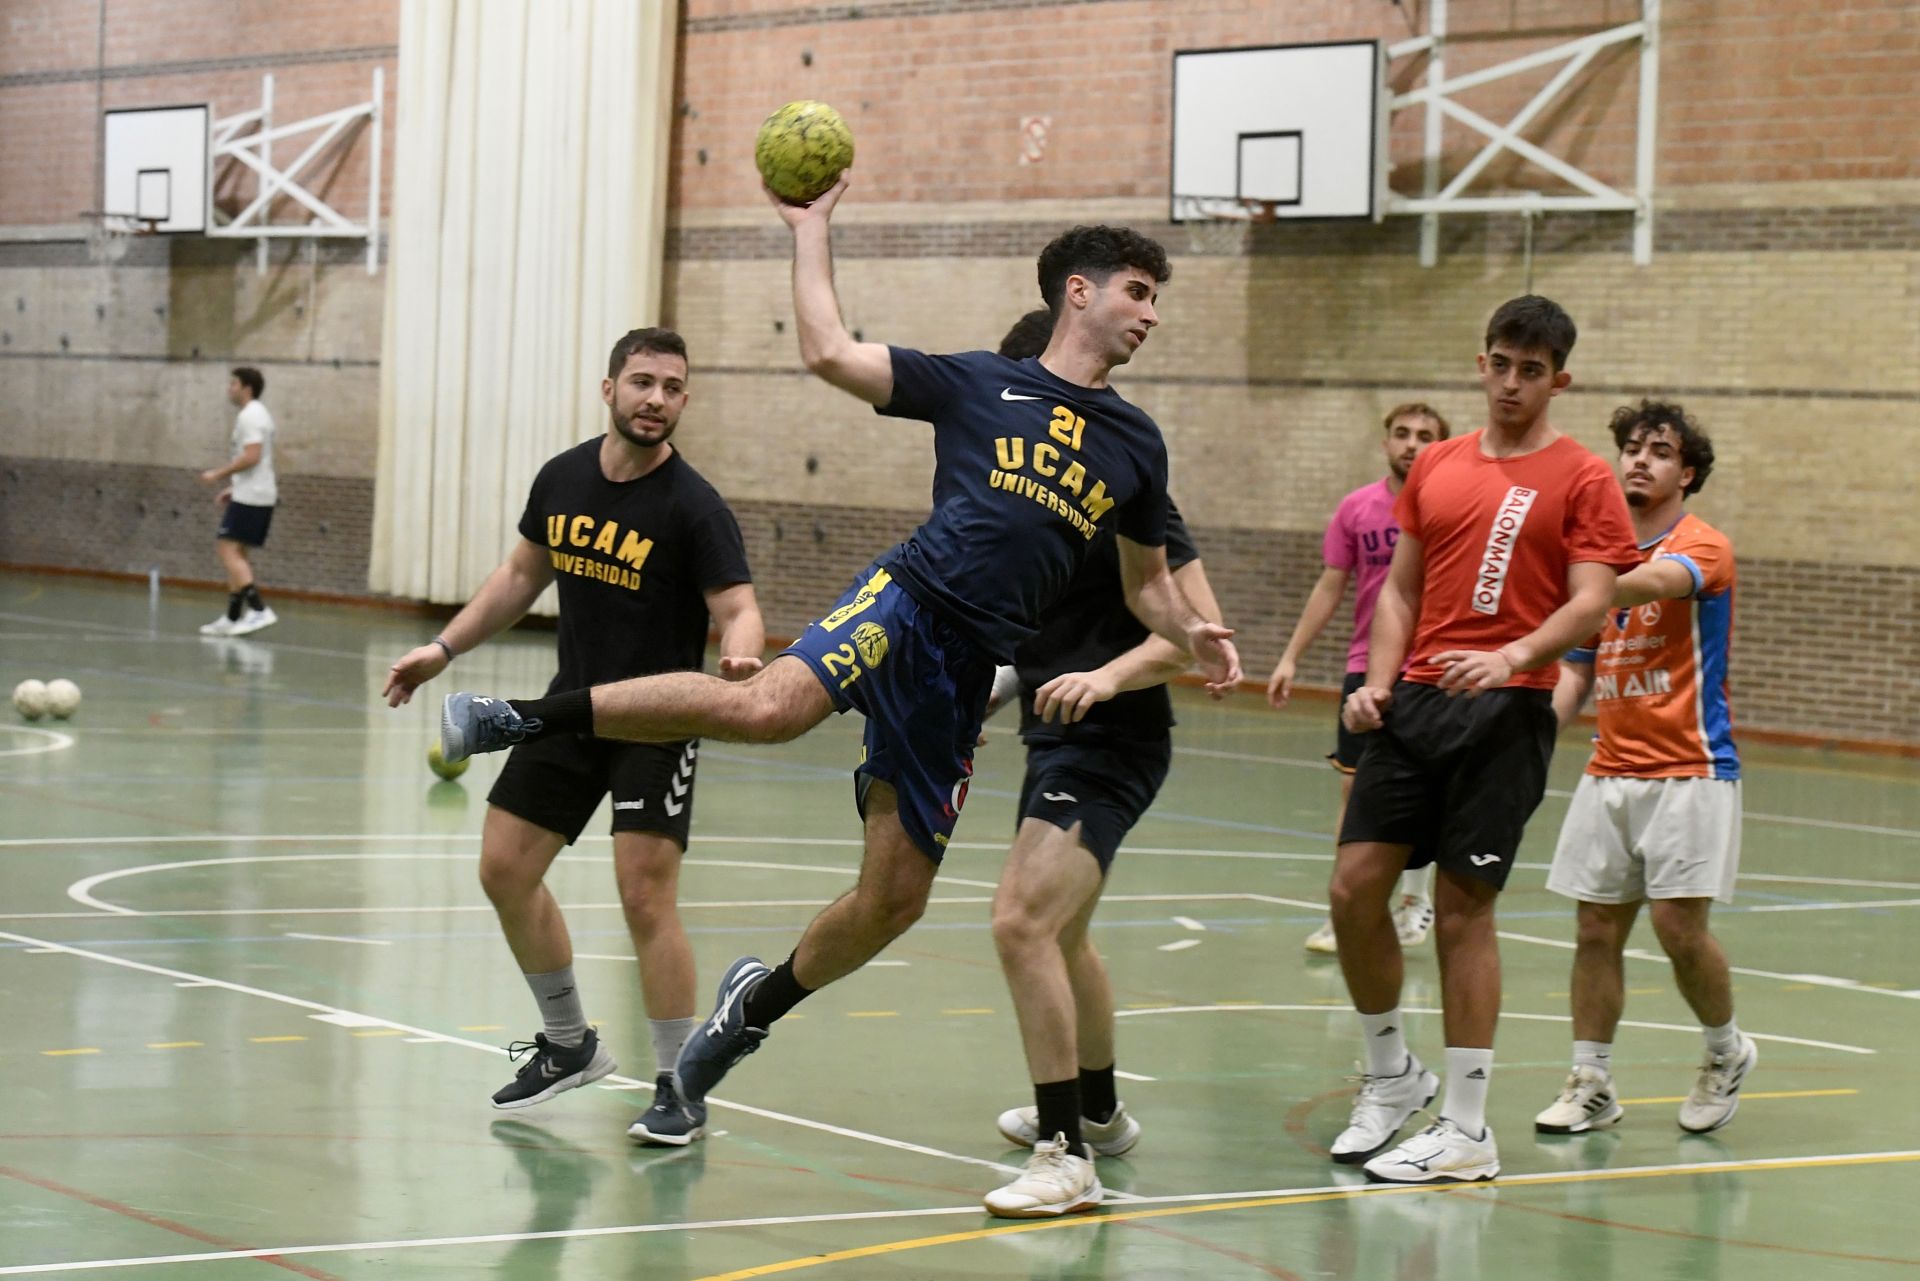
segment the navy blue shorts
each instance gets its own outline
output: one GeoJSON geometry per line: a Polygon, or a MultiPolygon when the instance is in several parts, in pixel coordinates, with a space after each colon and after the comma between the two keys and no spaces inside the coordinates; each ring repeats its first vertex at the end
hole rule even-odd
{"type": "Polygon", "coordinates": [[[233,541],[251,547],[262,547],[266,542],[274,510],[273,506],[256,506],[230,501],[223,505],[216,538],[233,541]]]}
{"type": "Polygon", "coordinates": [[[1121,842],[1152,804],[1168,774],[1171,760],[1171,738],[1164,734],[1154,738],[1135,740],[1125,738],[1028,741],[1027,765],[1018,806],[1018,819],[1036,818],[1068,832],[1079,822],[1082,844],[1094,856],[1104,876],[1109,871],[1121,842]]]}
{"type": "Polygon", "coordinates": [[[877,564],[858,577],[831,612],[813,624],[785,652],[805,661],[833,698],[837,711],[858,710],[867,718],[862,759],[856,771],[856,800],[864,814],[864,797],[871,780],[886,782],[897,791],[900,817],[910,839],[933,861],[940,862],[965,800],[973,768],[972,760],[996,664],[943,617],[911,596],[877,564]]]}

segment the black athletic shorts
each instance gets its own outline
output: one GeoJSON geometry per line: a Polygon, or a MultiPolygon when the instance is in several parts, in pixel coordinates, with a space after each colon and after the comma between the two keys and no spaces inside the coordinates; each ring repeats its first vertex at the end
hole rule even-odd
{"type": "Polygon", "coordinates": [[[234,541],[250,547],[262,547],[266,542],[274,510],[273,506],[256,506],[230,501],[222,507],[216,538],[234,541]]]}
{"type": "Polygon", "coordinates": [[[1344,677],[1339,703],[1336,709],[1336,749],[1326,758],[1339,772],[1350,775],[1355,773],[1367,735],[1354,733],[1346,728],[1342,714],[1348,697],[1365,683],[1365,672],[1350,672],[1344,677]]]}
{"type": "Polygon", "coordinates": [[[1109,870],[1122,840],[1152,804],[1169,771],[1172,751],[1170,735],[1144,739],[1112,738],[1065,741],[1042,741],[1028,743],[1027,764],[1016,819],[1036,818],[1068,831],[1077,822],[1082,824],[1082,842],[1098,861],[1103,875],[1109,870]]]}
{"type": "Polygon", "coordinates": [[[577,839],[609,790],[613,796],[612,832],[638,831],[664,834],[685,849],[690,828],[698,740],[659,744],[619,742],[566,733],[514,746],[488,797],[489,803],[540,827],[562,834],[570,845],[577,839]]]}
{"type": "Polygon", "coordinates": [[[1340,833],[1340,843],[1375,842],[1411,845],[1409,869],[1431,864],[1502,887],[1510,873],[1527,822],[1543,796],[1557,729],[1549,690],[1500,688],[1473,698],[1451,698],[1437,687],[1398,681],[1382,729],[1367,735],[1340,833]]]}

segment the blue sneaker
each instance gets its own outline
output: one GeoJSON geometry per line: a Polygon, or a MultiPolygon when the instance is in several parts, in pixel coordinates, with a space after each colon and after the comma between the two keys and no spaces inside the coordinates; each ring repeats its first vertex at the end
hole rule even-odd
{"type": "Polygon", "coordinates": [[[689,1105],[682,1102],[677,1093],[670,1073],[662,1073],[656,1078],[652,1105],[629,1126],[628,1135],[647,1145],[685,1146],[703,1137],[707,1110],[704,1104],[689,1105]]]}
{"type": "Polygon", "coordinates": [[[680,1052],[673,1075],[680,1098],[686,1106],[704,1110],[706,1096],[742,1058],[755,1051],[768,1035],[767,1029],[749,1027],[744,1020],[745,995],[772,970],[756,957],[741,957],[731,965],[720,980],[714,1013],[694,1030],[680,1052]]]}
{"type": "Polygon", "coordinates": [[[523,719],[505,700],[461,691],[447,695],[443,702],[441,730],[441,750],[443,759],[450,765],[475,754],[499,751],[518,743],[542,727],[540,719],[523,719]]]}

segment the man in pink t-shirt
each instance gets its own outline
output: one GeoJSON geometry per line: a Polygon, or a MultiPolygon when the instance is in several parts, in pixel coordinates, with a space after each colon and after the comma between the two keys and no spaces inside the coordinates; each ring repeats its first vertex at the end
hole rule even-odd
{"type": "MultiPolygon", "coordinates": [[[[1396,406],[1385,418],[1384,454],[1389,470],[1385,478],[1349,493],[1338,505],[1323,538],[1323,568],[1268,684],[1269,704],[1283,708],[1291,696],[1299,660],[1336,613],[1350,577],[1357,576],[1357,592],[1341,702],[1365,681],[1369,637],[1376,598],[1386,578],[1399,528],[1393,514],[1394,503],[1417,455],[1428,445],[1450,436],[1447,421],[1428,404],[1414,402],[1396,406]]],[[[1429,868],[1406,872],[1395,923],[1403,947],[1423,943],[1434,918],[1427,888],[1429,868]]],[[[1342,775],[1341,813],[1342,817],[1361,749],[1361,737],[1350,733],[1336,716],[1336,748],[1327,758],[1342,775]]],[[[1337,951],[1331,919],[1309,935],[1304,945],[1309,952],[1331,955],[1337,951]]]]}

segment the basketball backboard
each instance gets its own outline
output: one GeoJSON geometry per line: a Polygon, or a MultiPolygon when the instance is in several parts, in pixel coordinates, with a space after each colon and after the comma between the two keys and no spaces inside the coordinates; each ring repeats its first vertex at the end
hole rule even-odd
{"type": "Polygon", "coordinates": [[[203,233],[207,227],[208,181],[209,107],[196,105],[109,110],[104,114],[102,216],[138,223],[159,232],[203,233]]]}
{"type": "Polygon", "coordinates": [[[1253,203],[1277,218],[1370,218],[1375,216],[1381,96],[1381,52],[1375,40],[1337,43],[1178,51],[1174,54],[1171,180],[1172,221],[1238,216],[1253,203]]]}

